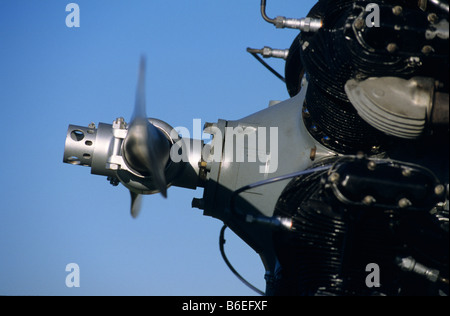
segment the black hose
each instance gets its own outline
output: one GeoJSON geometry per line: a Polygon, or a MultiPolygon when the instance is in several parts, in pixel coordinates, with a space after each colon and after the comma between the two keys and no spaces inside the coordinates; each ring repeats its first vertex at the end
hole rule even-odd
{"type": "Polygon", "coordinates": [[[281,75],[269,65],[260,57],[256,54],[260,52],[260,50],[256,49],[247,48],[247,51],[255,58],[264,66],[270,71],[278,78],[282,81],[285,82],[285,78],[281,75]]]}
{"type": "Polygon", "coordinates": [[[263,296],[265,295],[265,293],[259,289],[254,286],[246,280],[236,271],[227,258],[225,254],[224,247],[225,241],[226,243],[224,236],[225,229],[227,228],[227,225],[223,225],[223,226],[220,232],[219,242],[220,252],[222,256],[223,259],[228,267],[233,273],[236,277],[251,289],[255,291],[257,293],[263,296]]]}

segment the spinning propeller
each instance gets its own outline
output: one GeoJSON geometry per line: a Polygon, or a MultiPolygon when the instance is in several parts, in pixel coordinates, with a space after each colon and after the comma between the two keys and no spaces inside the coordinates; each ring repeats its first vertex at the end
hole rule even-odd
{"type": "MultiPolygon", "coordinates": [[[[167,138],[154,125],[150,123],[146,114],[145,81],[146,59],[142,56],[140,62],[139,73],[134,112],[128,128],[128,132],[124,141],[123,152],[124,158],[130,167],[143,175],[151,177],[154,185],[164,197],[167,197],[167,184],[164,170],[169,158],[170,147],[167,138]]],[[[139,214],[142,196],[138,193],[130,190],[131,198],[131,215],[135,218],[139,214]]]]}

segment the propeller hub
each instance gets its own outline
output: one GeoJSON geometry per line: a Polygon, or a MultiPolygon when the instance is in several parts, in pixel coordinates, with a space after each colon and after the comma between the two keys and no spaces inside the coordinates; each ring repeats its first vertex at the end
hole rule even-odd
{"type": "Polygon", "coordinates": [[[169,159],[169,155],[170,145],[169,141],[161,131],[153,126],[148,126],[152,123],[146,122],[136,122],[129,128],[127,136],[124,141],[123,146],[123,155],[126,162],[130,168],[143,176],[152,176],[151,167],[156,164],[161,167],[165,168],[169,159]],[[153,151],[155,147],[158,148],[157,152],[153,151]],[[152,132],[152,142],[149,136],[152,132]]]}

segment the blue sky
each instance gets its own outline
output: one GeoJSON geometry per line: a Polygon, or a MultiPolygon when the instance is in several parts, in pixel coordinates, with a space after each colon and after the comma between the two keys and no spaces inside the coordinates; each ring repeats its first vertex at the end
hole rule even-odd
{"type": "MultiPolygon", "coordinates": [[[[0,176],[0,295],[255,295],[228,270],[219,253],[218,236],[222,223],[190,207],[192,198],[202,196],[204,190],[168,189],[168,200],[159,195],[145,196],[139,219],[132,219],[129,213],[129,193],[123,186],[112,187],[104,177],[91,175],[90,169],[61,163],[68,124],[87,126],[91,122],[111,123],[119,115],[129,121],[133,108],[140,54],[147,55],[147,115],[166,121],[173,126],[185,126],[191,130],[194,117],[213,123],[220,119],[238,119],[265,108],[270,100],[283,100],[289,97],[284,85],[245,51],[246,47],[260,48],[266,45],[275,48],[288,48],[297,34],[295,30],[278,30],[260,18],[259,0],[219,0],[75,1],[80,6],[80,28],[69,28],[65,26],[67,0],[1,0],[0,5],[0,112],[3,119],[0,176]],[[66,288],[66,264],[73,262],[80,266],[80,288],[66,288]]],[[[265,289],[264,268],[255,252],[227,229],[225,248],[230,261],[241,274],[257,287],[265,289]]],[[[268,16],[282,15],[293,17],[304,17],[316,1],[268,0],[268,16]]],[[[284,73],[284,63],[279,60],[269,60],[270,65],[284,73]]]]}

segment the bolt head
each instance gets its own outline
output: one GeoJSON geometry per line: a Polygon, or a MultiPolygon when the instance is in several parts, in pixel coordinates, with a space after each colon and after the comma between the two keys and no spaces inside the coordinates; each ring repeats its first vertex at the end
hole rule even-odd
{"type": "Polygon", "coordinates": [[[365,156],[364,152],[362,151],[358,151],[356,155],[356,158],[360,160],[364,158],[365,156]]]}
{"type": "Polygon", "coordinates": [[[401,6],[396,6],[392,8],[392,10],[393,14],[397,16],[401,14],[403,10],[401,6]]]}
{"type": "Polygon", "coordinates": [[[116,119],[113,123],[113,125],[112,123],[114,129],[124,129],[126,128],[126,124],[124,118],[122,117],[118,117],[120,118],[116,118],[116,119]]]}
{"type": "Polygon", "coordinates": [[[424,54],[429,54],[434,50],[432,46],[428,45],[424,45],[426,46],[423,46],[421,52],[424,54]]]}
{"type": "Polygon", "coordinates": [[[404,177],[408,177],[411,176],[412,172],[411,169],[407,168],[402,170],[402,174],[404,177]]]}
{"type": "Polygon", "coordinates": [[[428,21],[432,23],[436,23],[439,19],[439,18],[436,13],[430,13],[427,17],[428,21]]]}
{"type": "Polygon", "coordinates": [[[399,200],[398,205],[401,208],[405,208],[412,205],[411,201],[406,198],[403,198],[399,200]]]}
{"type": "Polygon", "coordinates": [[[372,171],[376,169],[377,164],[373,161],[369,161],[367,165],[367,168],[372,171]]]}
{"type": "Polygon", "coordinates": [[[335,172],[331,174],[328,179],[330,182],[335,183],[339,180],[340,176],[338,173],[335,172]]]}
{"type": "Polygon", "coordinates": [[[435,194],[438,195],[438,196],[443,194],[445,190],[445,187],[444,186],[440,184],[441,185],[437,185],[434,189],[435,194]]]}
{"type": "Polygon", "coordinates": [[[362,201],[363,204],[367,205],[371,205],[376,202],[376,200],[373,196],[369,195],[367,195],[367,197],[366,195],[362,201]]]}
{"type": "Polygon", "coordinates": [[[396,43],[389,43],[386,48],[389,53],[393,53],[397,51],[398,47],[396,43]]]}

